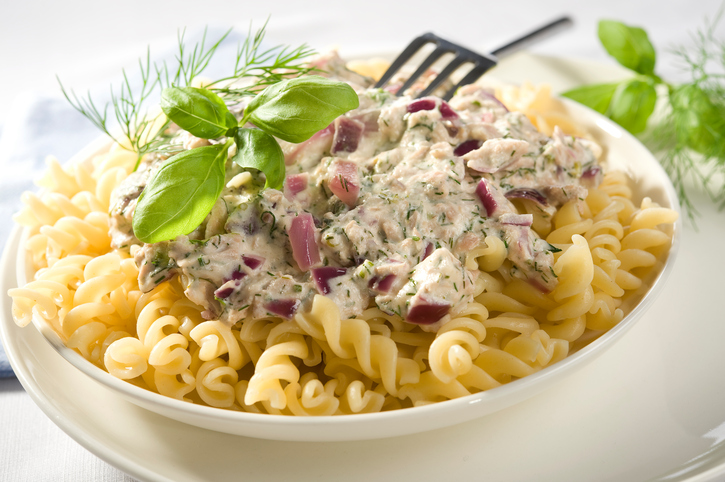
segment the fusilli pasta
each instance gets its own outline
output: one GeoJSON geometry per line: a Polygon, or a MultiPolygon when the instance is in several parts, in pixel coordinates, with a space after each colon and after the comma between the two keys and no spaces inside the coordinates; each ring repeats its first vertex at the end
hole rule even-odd
{"type": "MultiPolygon", "coordinates": [[[[657,272],[671,243],[671,231],[662,227],[674,223],[678,213],[644,198],[637,208],[625,174],[617,172],[608,173],[599,187],[590,189],[586,199],[569,201],[551,216],[533,208],[527,201],[516,201],[522,214],[533,214],[533,226],[557,251],[551,274],[559,283],[549,294],[510,274],[507,247],[500,237],[490,236],[468,253],[466,267],[479,270],[473,302],[433,334],[373,307],[354,318],[343,319],[337,306],[329,297],[315,295],[311,310],[287,320],[275,317],[247,318],[231,326],[218,320],[204,320],[203,309],[186,298],[177,279],[162,283],[146,294],[139,289],[133,250],[112,249],[107,231],[110,193],[132,170],[137,157],[115,147],[107,153],[66,168],[50,158],[44,194],[23,194],[24,207],[15,219],[29,230],[27,249],[36,277],[25,286],[10,290],[16,323],[24,327],[34,318],[51,325],[67,345],[114,376],[176,399],[239,411],[307,416],[365,413],[424,405],[488,390],[536,372],[559,361],[617,324],[645,290],[653,273],[657,272]]],[[[506,91],[510,102],[545,104],[547,94],[528,87],[517,94],[506,91]]],[[[565,117],[533,110],[529,115],[542,126],[565,117]]]]}

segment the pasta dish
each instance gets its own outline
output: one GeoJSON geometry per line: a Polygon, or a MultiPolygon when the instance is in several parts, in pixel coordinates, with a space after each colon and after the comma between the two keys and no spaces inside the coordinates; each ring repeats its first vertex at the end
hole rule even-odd
{"type": "MultiPolygon", "coordinates": [[[[494,89],[477,84],[461,87],[449,103],[433,96],[414,100],[419,84],[400,97],[372,86],[369,63],[353,71],[333,52],[313,61],[322,74],[352,87],[360,104],[300,143],[278,139],[287,172],[281,189],[269,188],[269,176],[231,161],[236,149],[223,159],[223,185],[200,224],[171,239],[143,242],[133,219],[151,185],[177,157],[162,152],[142,157],[114,145],[107,152],[65,168],[52,160],[41,194],[25,193],[17,221],[31,232],[26,246],[36,277],[25,286],[10,290],[16,323],[26,325],[34,318],[50,324],[68,346],[113,376],[169,397],[230,410],[289,415],[340,415],[393,410],[439,402],[495,388],[548,367],[588,344],[622,320],[632,306],[626,303],[648,289],[648,277],[666,258],[677,213],[647,199],[634,199],[625,173],[605,171],[605,154],[545,90],[526,86],[494,89]]],[[[197,137],[171,123],[168,134],[177,153],[226,145],[227,136],[197,137]]],[[[231,114],[242,120],[243,108],[231,114]]]]}

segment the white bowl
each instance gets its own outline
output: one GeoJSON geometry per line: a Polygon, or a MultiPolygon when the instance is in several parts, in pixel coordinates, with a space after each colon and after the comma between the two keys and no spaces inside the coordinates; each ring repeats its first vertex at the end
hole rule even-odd
{"type": "MultiPolygon", "coordinates": [[[[651,278],[651,288],[621,322],[592,343],[561,361],[534,374],[493,389],[457,399],[419,407],[381,413],[307,418],[238,412],[197,405],[173,399],[148,391],[116,378],[86,360],[73,350],[66,347],[56,333],[47,325],[33,321],[36,327],[63,358],[89,377],[120,395],[125,399],[143,408],[178,421],[214,431],[259,438],[289,441],[335,441],[376,439],[418,433],[461,423],[498,411],[527,399],[553,386],[559,381],[584,367],[624,335],[655,301],[672,269],[678,248],[682,221],[678,220],[674,226],[673,243],[662,270],[651,278]]],[[[635,138],[621,127],[596,112],[564,98],[567,108],[606,150],[606,170],[624,170],[634,182],[634,200],[647,196],[662,205],[679,211],[676,193],[667,175],[652,154],[635,138]]],[[[32,276],[24,250],[17,252],[18,285],[22,286],[32,276]]],[[[81,152],[71,162],[81,161],[108,148],[110,143],[99,139],[81,152]]]]}

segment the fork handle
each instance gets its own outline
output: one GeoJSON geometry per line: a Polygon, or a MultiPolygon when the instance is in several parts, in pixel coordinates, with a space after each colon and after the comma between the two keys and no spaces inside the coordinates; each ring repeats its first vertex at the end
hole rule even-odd
{"type": "Polygon", "coordinates": [[[509,43],[491,52],[492,55],[498,58],[504,57],[514,53],[524,48],[529,45],[544,39],[572,26],[573,22],[569,16],[563,16],[509,43]]]}

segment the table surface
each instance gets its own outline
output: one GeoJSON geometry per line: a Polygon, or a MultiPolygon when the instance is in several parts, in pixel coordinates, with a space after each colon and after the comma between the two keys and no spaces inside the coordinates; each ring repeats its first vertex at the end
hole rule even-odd
{"type": "MultiPolygon", "coordinates": [[[[454,41],[480,49],[492,48],[559,15],[568,13],[575,21],[575,27],[530,49],[537,53],[611,62],[596,38],[596,22],[605,17],[645,27],[658,50],[658,73],[667,79],[686,80],[665,49],[690,42],[690,33],[703,25],[703,18],[713,18],[721,4],[720,0],[700,0],[693,2],[666,0],[588,2],[523,0],[507,2],[493,2],[489,5],[453,0],[444,3],[424,1],[368,1],[360,3],[318,0],[312,9],[307,3],[285,0],[274,2],[246,2],[219,0],[207,8],[199,1],[177,0],[171,7],[168,2],[130,0],[120,3],[77,0],[58,2],[1,0],[3,14],[0,18],[0,127],[0,135],[13,124],[17,99],[28,95],[59,96],[56,74],[67,84],[82,90],[117,78],[121,67],[132,67],[149,44],[153,50],[173,44],[179,28],[198,29],[206,25],[246,30],[250,21],[259,26],[269,16],[268,38],[276,43],[298,44],[302,40],[321,51],[336,45],[344,56],[355,56],[373,52],[395,52],[420,33],[431,30],[454,41]]],[[[13,480],[33,480],[116,481],[133,479],[94,456],[61,431],[34,404],[15,378],[0,380],[0,481],[13,474],[13,480]]],[[[723,222],[723,215],[703,204],[704,222],[723,222]]],[[[686,226],[685,237],[696,235],[693,229],[686,226]]]]}

